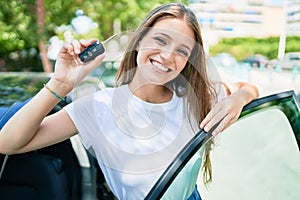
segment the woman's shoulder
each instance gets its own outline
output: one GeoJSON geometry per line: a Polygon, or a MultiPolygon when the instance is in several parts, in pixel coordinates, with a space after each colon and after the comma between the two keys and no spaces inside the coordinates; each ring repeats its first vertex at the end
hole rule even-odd
{"type": "Polygon", "coordinates": [[[227,96],[227,93],[226,88],[223,82],[213,82],[212,84],[217,96],[216,95],[217,99],[217,103],[218,102],[223,99],[227,96]]]}

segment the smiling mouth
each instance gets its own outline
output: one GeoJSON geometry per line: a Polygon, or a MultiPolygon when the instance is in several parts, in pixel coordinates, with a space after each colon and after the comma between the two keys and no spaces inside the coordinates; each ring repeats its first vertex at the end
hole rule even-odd
{"type": "Polygon", "coordinates": [[[153,66],[160,71],[165,72],[171,72],[172,70],[171,69],[164,66],[160,63],[157,62],[153,60],[150,60],[153,66]]]}

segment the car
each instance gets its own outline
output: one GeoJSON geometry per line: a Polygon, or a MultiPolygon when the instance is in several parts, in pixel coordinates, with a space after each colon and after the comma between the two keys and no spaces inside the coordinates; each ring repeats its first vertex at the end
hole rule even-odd
{"type": "MultiPolygon", "coordinates": [[[[285,91],[256,99],[245,106],[237,122],[222,133],[219,140],[212,153],[213,173],[213,182],[209,187],[211,191],[207,191],[201,180],[201,173],[193,175],[198,179],[197,184],[203,199],[225,199],[265,199],[274,197],[284,199],[299,199],[300,195],[298,187],[300,173],[299,160],[300,128],[300,121],[299,100],[293,91],[285,91]],[[286,181],[281,181],[284,175],[286,181]]],[[[0,155],[0,200],[31,199],[56,199],[60,200],[69,199],[76,199],[80,200],[93,199],[114,200],[114,196],[108,187],[96,160],[90,152],[83,147],[76,136],[68,140],[36,151],[15,155],[0,155]]],[[[42,86],[52,75],[41,73],[0,73],[1,102],[0,111],[0,129],[11,116],[26,103],[42,86]]],[[[170,199],[176,188],[174,183],[183,187],[185,183],[178,181],[178,177],[182,174],[185,167],[191,160],[195,154],[203,149],[203,145],[212,137],[211,132],[200,130],[176,157],[150,190],[145,199],[149,200],[164,199],[170,199]]],[[[74,90],[48,114],[56,112],[79,96],[99,89],[103,87],[95,77],[87,77],[79,87],[78,91],[74,90]]]]}
{"type": "Polygon", "coordinates": [[[255,68],[255,67],[257,68],[264,67],[268,68],[271,67],[270,62],[268,58],[260,54],[254,54],[256,55],[252,55],[247,57],[243,60],[244,63],[248,63],[251,67],[255,68]]]}
{"type": "Polygon", "coordinates": [[[300,52],[289,52],[285,54],[283,59],[280,60],[276,59],[272,60],[272,62],[271,63],[273,67],[278,68],[285,70],[294,70],[299,71],[300,69],[300,52]]]}
{"type": "MultiPolygon", "coordinates": [[[[113,195],[104,183],[106,183],[95,159],[89,152],[85,150],[79,141],[78,137],[72,137],[72,138],[57,144],[31,152],[15,155],[4,155],[0,154],[0,164],[1,168],[0,177],[0,199],[5,200],[28,199],[47,199],[51,200],[78,199],[113,199],[113,195]]],[[[50,78],[52,74],[33,72],[0,72],[0,130],[11,116],[29,101],[43,86],[50,78]]],[[[74,99],[103,88],[105,86],[99,79],[89,76],[66,97],[55,106],[49,113],[50,114],[57,112],[74,99]]]]}
{"type": "Polygon", "coordinates": [[[237,60],[229,53],[223,52],[211,57],[212,62],[213,62],[216,67],[236,67],[238,64],[237,60]]]}

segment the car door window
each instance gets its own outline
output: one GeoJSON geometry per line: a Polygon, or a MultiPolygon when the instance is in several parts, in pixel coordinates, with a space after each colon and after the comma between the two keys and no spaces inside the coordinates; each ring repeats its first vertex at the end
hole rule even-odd
{"type": "MultiPolygon", "coordinates": [[[[207,187],[203,186],[201,173],[195,172],[192,177],[197,177],[196,183],[203,199],[241,199],[245,200],[249,199],[300,199],[299,183],[300,177],[300,164],[299,145],[300,123],[299,104],[293,91],[288,91],[255,100],[245,107],[238,121],[222,133],[216,140],[216,144],[211,153],[213,172],[213,182],[207,187]]],[[[171,199],[172,195],[176,193],[176,186],[180,181],[180,176],[184,175],[186,166],[190,165],[194,158],[201,150],[202,145],[197,145],[192,141],[181,153],[171,165],[149,193],[146,199],[162,199],[166,198],[171,199]],[[188,156],[188,153],[193,154],[188,156]]],[[[190,183],[192,184],[195,178],[191,178],[190,183]]],[[[183,188],[186,181],[181,181],[183,188]]],[[[198,139],[195,136],[194,141],[198,139]]],[[[203,140],[197,142],[203,143],[203,140]]]]}
{"type": "Polygon", "coordinates": [[[226,130],[215,146],[211,155],[213,168],[213,181],[208,189],[204,188],[199,179],[199,186],[201,186],[202,195],[204,199],[241,199],[245,200],[249,199],[283,199],[288,200],[299,199],[300,195],[299,189],[300,171],[300,159],[298,147],[293,132],[293,130],[285,114],[276,107],[273,107],[257,111],[243,118],[226,130]]]}
{"type": "Polygon", "coordinates": [[[188,162],[172,182],[170,186],[166,192],[161,199],[165,200],[178,199],[188,199],[188,198],[195,188],[195,184],[196,184],[200,169],[202,161],[202,154],[201,152],[197,152],[188,162]]]}

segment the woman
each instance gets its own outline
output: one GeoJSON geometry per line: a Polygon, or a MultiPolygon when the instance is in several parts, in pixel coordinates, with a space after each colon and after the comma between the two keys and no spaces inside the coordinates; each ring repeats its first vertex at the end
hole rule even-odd
{"type": "MultiPolygon", "coordinates": [[[[57,59],[53,76],[41,91],[7,123],[0,133],[0,152],[8,154],[22,153],[57,143],[79,133],[82,142],[87,149],[91,149],[95,152],[98,162],[113,193],[120,199],[143,199],[168,165],[176,155],[191,138],[195,132],[202,128],[208,132],[213,125],[221,121],[213,133],[215,136],[233,123],[238,117],[244,105],[258,96],[257,89],[252,85],[245,83],[226,84],[222,83],[211,83],[207,76],[205,56],[199,25],[194,14],[182,4],[170,3],[158,7],[148,14],[144,21],[136,31],[125,53],[116,76],[116,83],[117,87],[104,89],[93,94],[81,98],[70,104],[62,110],[50,116],[45,117],[50,110],[54,107],[62,96],[66,96],[88,73],[102,62],[104,55],[100,55],[94,60],[87,63],[82,63],[77,55],[95,40],[85,41],[74,40],[70,43],[65,43],[57,59]]],[[[193,180],[186,185],[179,188],[177,199],[200,199],[193,180]]],[[[212,142],[205,146],[203,169],[206,175],[206,183],[210,180],[211,171],[208,153],[212,142]]],[[[192,175],[187,168],[187,175],[192,175]]],[[[199,158],[194,159],[199,163],[199,158]]],[[[195,166],[192,162],[191,169],[195,166]]]]}

